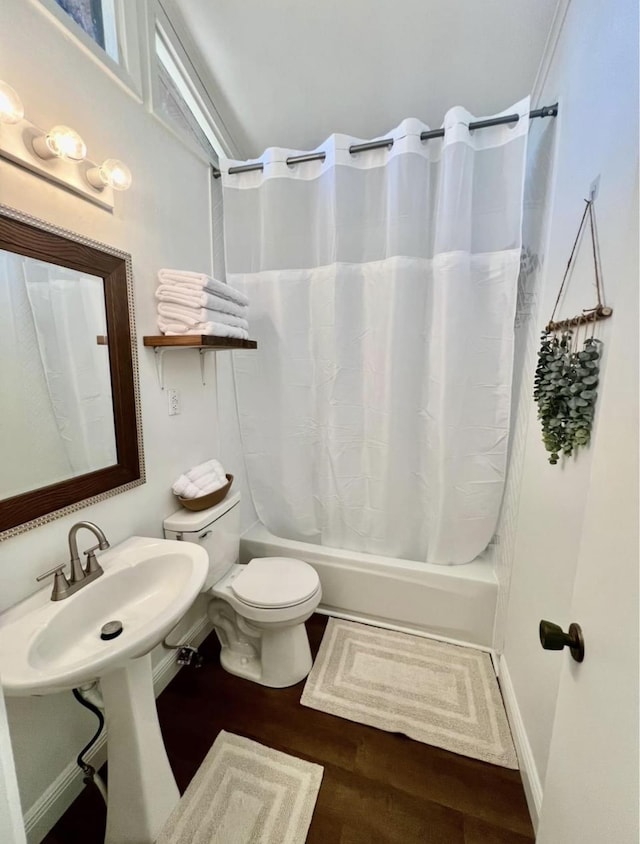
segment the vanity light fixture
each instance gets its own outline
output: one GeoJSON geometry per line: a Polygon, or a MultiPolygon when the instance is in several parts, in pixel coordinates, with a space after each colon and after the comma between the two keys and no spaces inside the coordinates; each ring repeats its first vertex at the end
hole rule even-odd
{"type": "Polygon", "coordinates": [[[22,120],[24,116],[24,108],[21,99],[15,90],[8,84],[0,80],[0,123],[15,124],[22,120]]]}
{"type": "Polygon", "coordinates": [[[126,190],[131,186],[132,180],[132,175],[130,169],[121,161],[117,159],[107,159],[98,167],[93,167],[88,170],[86,174],[87,180],[91,186],[101,191],[107,186],[120,191],[126,190]]]}
{"type": "Polygon", "coordinates": [[[32,143],[34,150],[39,157],[46,160],[57,157],[65,160],[80,163],[86,158],[87,150],[85,143],[77,132],[71,128],[63,125],[56,125],[45,135],[41,135],[33,139],[32,143]]]}
{"type": "Polygon", "coordinates": [[[0,159],[4,159],[61,186],[110,211],[114,209],[114,192],[127,190],[132,182],[131,170],[122,162],[113,158],[105,159],[101,165],[87,158],[87,147],[79,133],[69,126],[59,124],[45,131],[25,117],[23,104],[18,94],[8,83],[0,79],[0,159]]]}

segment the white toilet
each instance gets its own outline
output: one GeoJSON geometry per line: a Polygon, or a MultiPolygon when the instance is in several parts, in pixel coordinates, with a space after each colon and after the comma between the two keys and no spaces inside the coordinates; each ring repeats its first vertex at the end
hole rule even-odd
{"type": "Polygon", "coordinates": [[[284,687],[296,684],[307,676],[313,664],[304,622],[313,614],[321,599],[321,585],[316,571],[308,564],[300,560],[281,557],[254,558],[248,565],[238,565],[240,532],[240,493],[235,493],[213,508],[197,512],[181,509],[164,520],[165,538],[195,542],[203,545],[209,556],[209,574],[202,591],[211,596],[208,612],[221,644],[221,664],[229,672],[269,687],[284,687]]]}

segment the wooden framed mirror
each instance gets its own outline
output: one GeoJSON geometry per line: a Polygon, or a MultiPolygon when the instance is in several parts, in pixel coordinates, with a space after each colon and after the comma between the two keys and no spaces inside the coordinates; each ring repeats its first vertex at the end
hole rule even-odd
{"type": "Polygon", "coordinates": [[[0,205],[0,510],[0,541],[145,482],[130,255],[0,205]]]}

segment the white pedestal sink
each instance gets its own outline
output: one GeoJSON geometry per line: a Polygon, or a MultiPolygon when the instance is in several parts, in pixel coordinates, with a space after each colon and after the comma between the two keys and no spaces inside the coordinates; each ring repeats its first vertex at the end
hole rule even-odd
{"type": "Polygon", "coordinates": [[[53,693],[71,689],[99,679],[104,699],[108,741],[109,771],[106,844],[152,844],[180,797],[166,754],[157,717],[153,687],[150,653],[185,613],[200,592],[208,573],[208,558],[204,549],[195,544],[134,536],[100,556],[105,574],[63,601],[50,602],[50,588],[44,589],[0,615],[0,663],[5,694],[16,696],[53,693]],[[99,637],[102,626],[113,619],[123,623],[122,634],[106,642],[99,637]]]}

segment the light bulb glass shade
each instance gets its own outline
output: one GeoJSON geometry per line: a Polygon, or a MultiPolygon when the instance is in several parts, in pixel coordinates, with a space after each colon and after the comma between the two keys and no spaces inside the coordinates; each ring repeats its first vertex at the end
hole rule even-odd
{"type": "Polygon", "coordinates": [[[85,143],[77,132],[71,128],[63,125],[54,126],[45,136],[44,141],[46,147],[52,156],[71,161],[80,162],[84,160],[87,153],[87,149],[85,143]]]}
{"type": "Polygon", "coordinates": [[[131,186],[132,180],[132,174],[128,167],[122,162],[116,159],[106,159],[100,167],[91,168],[87,173],[87,178],[91,185],[99,189],[109,186],[115,190],[126,190],[131,186]]]}
{"type": "Polygon", "coordinates": [[[8,123],[12,124],[17,123],[24,118],[24,108],[21,100],[16,91],[5,82],[0,81],[0,123],[8,123]]]}

